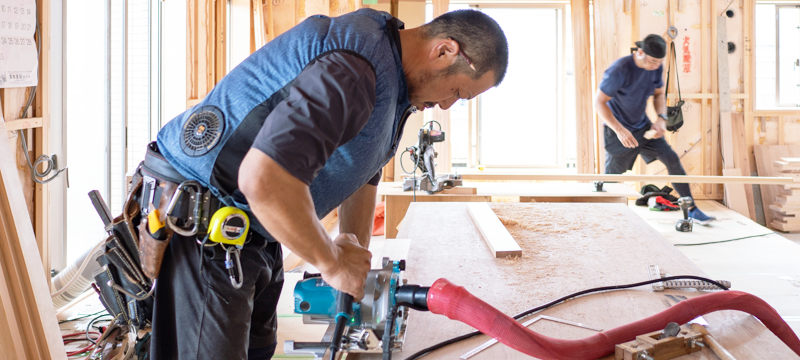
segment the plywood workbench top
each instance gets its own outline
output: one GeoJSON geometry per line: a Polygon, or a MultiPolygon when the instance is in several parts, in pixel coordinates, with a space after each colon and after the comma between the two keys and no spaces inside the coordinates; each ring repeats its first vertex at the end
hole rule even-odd
{"type": "MultiPolygon", "coordinates": [[[[413,203],[410,207],[397,238],[411,239],[407,260],[406,277],[411,284],[429,285],[439,278],[446,278],[508,314],[515,314],[567,294],[592,287],[632,283],[648,279],[646,265],[655,264],[669,274],[705,275],[698,267],[626,206],[621,204],[525,203],[492,204],[493,208],[523,249],[523,257],[514,259],[494,259],[467,214],[465,203],[413,203]]],[[[539,313],[604,329],[610,329],[660,312],[684,297],[699,296],[702,292],[671,290],[655,293],[648,286],[635,289],[591,295],[572,300],[539,313]]],[[[740,312],[724,311],[704,316],[710,324],[709,330],[727,350],[740,359],[798,359],[796,355],[753,317],[740,312]]],[[[404,352],[393,357],[400,359],[437,342],[472,331],[469,326],[432,313],[411,311],[404,352]]],[[[554,338],[575,339],[591,336],[595,331],[556,323],[539,321],[531,326],[533,330],[554,338]]],[[[425,357],[432,359],[455,359],[489,339],[485,336],[480,336],[445,348],[425,357]]],[[[519,359],[530,358],[499,343],[471,359],[519,359]]],[[[717,359],[707,349],[680,359],[717,359]]]]}

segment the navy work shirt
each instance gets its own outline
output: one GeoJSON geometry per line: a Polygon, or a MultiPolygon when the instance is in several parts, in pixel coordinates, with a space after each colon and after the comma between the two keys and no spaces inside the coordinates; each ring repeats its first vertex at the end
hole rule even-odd
{"type": "Polygon", "coordinates": [[[638,130],[650,124],[650,120],[646,116],[645,111],[648,98],[653,94],[655,90],[664,86],[662,77],[663,65],[656,70],[648,71],[637,66],[634,61],[633,54],[616,60],[605,72],[599,87],[601,91],[612,98],[607,103],[613,115],[624,127],[630,131],[638,130]]]}

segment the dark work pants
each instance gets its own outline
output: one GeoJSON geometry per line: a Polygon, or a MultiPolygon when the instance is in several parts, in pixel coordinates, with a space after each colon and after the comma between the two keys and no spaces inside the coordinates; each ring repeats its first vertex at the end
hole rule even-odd
{"type": "MultiPolygon", "coordinates": [[[[679,157],[663,137],[649,140],[644,138],[644,133],[651,128],[646,126],[643,128],[632,132],[638,143],[638,148],[628,148],[624,147],[617,137],[615,131],[604,125],[604,136],[606,153],[605,174],[621,174],[626,171],[631,170],[639,154],[648,164],[657,159],[665,165],[669,175],[687,175],[680,161],[679,157]]],[[[689,185],[685,183],[672,183],[673,188],[678,192],[681,197],[692,197],[689,185]]]]}
{"type": "Polygon", "coordinates": [[[195,239],[175,235],[166,251],[159,275],[155,296],[152,338],[149,357],[154,360],[193,359],[271,359],[277,340],[276,332],[277,324],[276,308],[283,284],[282,253],[280,244],[267,241],[256,235],[243,247],[241,260],[244,277],[243,286],[237,290],[231,283],[224,265],[225,252],[219,245],[202,249],[195,239]]]}

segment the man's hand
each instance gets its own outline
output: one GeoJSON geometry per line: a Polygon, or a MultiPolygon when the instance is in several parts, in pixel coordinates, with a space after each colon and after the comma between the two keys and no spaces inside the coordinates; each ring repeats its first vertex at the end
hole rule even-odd
{"type": "Polygon", "coordinates": [[[655,130],[656,132],[655,136],[653,138],[655,139],[660,138],[666,135],[667,130],[666,127],[666,120],[663,120],[665,119],[659,117],[659,119],[652,125],[651,130],[655,130]]]}
{"type": "Polygon", "coordinates": [[[614,130],[620,142],[627,148],[634,148],[638,147],[638,142],[629,130],[622,126],[618,127],[620,128],[614,130]]]}
{"type": "Polygon", "coordinates": [[[354,301],[360,301],[364,296],[364,286],[366,278],[371,266],[371,253],[359,244],[358,240],[354,234],[341,234],[331,243],[334,261],[326,265],[319,269],[321,273],[323,280],[337,290],[343,291],[353,296],[354,301]]]}

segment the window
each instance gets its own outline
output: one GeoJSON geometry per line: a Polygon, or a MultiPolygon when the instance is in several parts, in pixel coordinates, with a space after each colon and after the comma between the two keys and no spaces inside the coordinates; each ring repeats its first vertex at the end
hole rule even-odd
{"type": "MultiPolygon", "coordinates": [[[[574,101],[574,91],[570,92],[566,85],[569,80],[566,61],[568,46],[565,35],[567,6],[560,4],[450,4],[449,11],[471,7],[482,11],[497,21],[503,29],[509,42],[509,67],[503,83],[472,100],[459,100],[450,109],[450,132],[448,136],[451,146],[451,159],[454,167],[473,167],[480,165],[497,168],[565,168],[575,162],[574,139],[575,135],[574,122],[574,111],[568,112],[565,105],[574,101]],[[555,36],[530,36],[536,34],[552,34],[555,36]]],[[[426,10],[427,21],[432,20],[432,5],[428,4],[426,10]]],[[[426,120],[438,120],[432,118],[432,112],[425,112],[426,120]]]]}
{"type": "Polygon", "coordinates": [[[105,236],[102,224],[86,194],[92,190],[99,190],[115,215],[120,214],[126,187],[126,173],[133,171],[144,156],[147,143],[152,140],[160,122],[158,102],[158,70],[158,51],[158,26],[151,27],[151,21],[159,19],[160,1],[109,0],[99,3],[70,2],[66,9],[66,92],[67,154],[71,184],[67,191],[67,245],[66,258],[68,264],[105,236]],[[88,17],[99,21],[85,21],[88,17]]]}
{"type": "Polygon", "coordinates": [[[800,107],[800,4],[791,4],[757,3],[756,8],[756,109],[763,109],[791,107],[800,107]]]}

